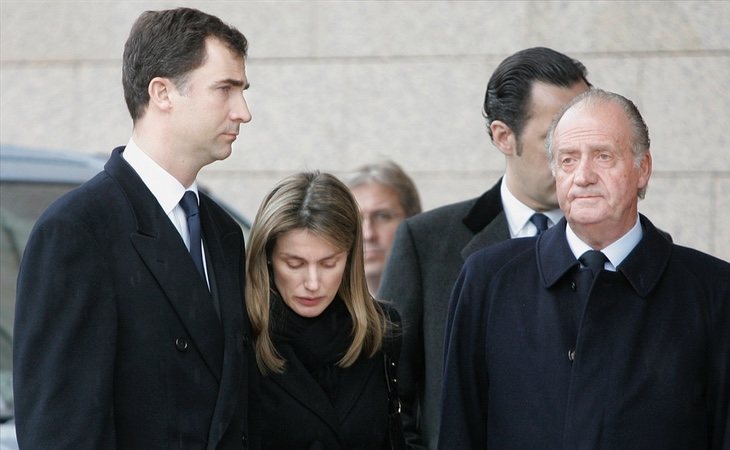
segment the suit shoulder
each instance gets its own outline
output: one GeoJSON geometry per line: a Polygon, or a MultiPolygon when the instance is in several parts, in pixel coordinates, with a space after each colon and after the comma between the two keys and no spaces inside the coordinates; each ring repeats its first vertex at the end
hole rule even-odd
{"type": "Polygon", "coordinates": [[[461,224],[461,221],[473,206],[477,200],[477,198],[441,206],[421,213],[406,219],[405,222],[410,228],[418,230],[423,229],[442,228],[450,224],[461,224]]]}
{"type": "Polygon", "coordinates": [[[688,270],[697,274],[699,278],[709,280],[730,280],[730,263],[726,261],[714,256],[695,249],[675,244],[672,244],[672,260],[680,264],[688,270]]]}
{"type": "Polygon", "coordinates": [[[39,218],[37,222],[42,222],[58,220],[64,220],[64,218],[71,218],[75,220],[86,215],[93,216],[108,210],[110,214],[116,214],[113,208],[109,208],[109,195],[115,192],[113,180],[104,172],[101,172],[89,180],[79,186],[68,191],[52,202],[39,218]]]}
{"type": "Polygon", "coordinates": [[[219,204],[206,194],[201,192],[200,194],[201,202],[204,202],[213,220],[223,226],[231,228],[240,228],[237,221],[219,204]]]}

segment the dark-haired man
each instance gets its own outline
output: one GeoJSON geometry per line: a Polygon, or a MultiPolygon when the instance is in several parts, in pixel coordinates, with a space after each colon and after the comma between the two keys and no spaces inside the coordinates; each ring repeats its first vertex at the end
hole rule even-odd
{"type": "Polygon", "coordinates": [[[527,448],[600,449],[730,449],[730,263],[673,243],[637,210],[638,200],[644,196],[653,169],[648,129],[635,104],[620,95],[595,89],[581,95],[565,108],[548,131],[547,144],[550,163],[555,174],[558,200],[566,218],[538,237],[507,241],[479,251],[467,260],[452,294],[447,325],[440,449],[527,448]]]}
{"type": "Polygon", "coordinates": [[[399,373],[407,437],[412,445],[419,445],[419,436],[428,448],[435,448],[438,436],[444,331],[449,295],[465,259],[475,251],[494,243],[515,237],[532,236],[557,222],[562,217],[555,194],[555,182],[547,163],[544,148],[545,133],[554,115],[571,99],[589,88],[585,67],[579,62],[551,49],[540,47],[520,51],[503,60],[489,79],[484,101],[484,113],[492,143],[505,155],[506,167],[504,177],[481,197],[446,206],[409,218],[399,226],[377,297],[393,301],[402,315],[404,336],[399,373]]]}
{"type": "Polygon", "coordinates": [[[18,281],[14,347],[14,390],[18,441],[22,448],[86,449],[241,448],[246,446],[248,372],[254,370],[248,336],[248,322],[243,305],[244,244],[241,229],[229,215],[196,187],[196,175],[206,165],[229,156],[242,124],[252,120],[243,93],[248,86],[245,68],[247,38],[217,18],[192,8],[144,12],[132,27],[123,55],[123,84],[125,97],[133,122],[133,134],[126,147],[115,148],[102,173],[52,204],[37,222],[25,250],[18,281]]]}

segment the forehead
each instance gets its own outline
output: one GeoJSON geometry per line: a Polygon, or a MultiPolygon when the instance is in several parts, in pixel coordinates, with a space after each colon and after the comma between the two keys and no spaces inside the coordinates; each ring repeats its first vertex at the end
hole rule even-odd
{"type": "Polygon", "coordinates": [[[606,101],[597,102],[582,102],[573,106],[567,110],[558,123],[554,132],[554,143],[558,150],[569,148],[583,144],[601,145],[612,144],[624,147],[625,143],[627,148],[631,141],[632,127],[626,115],[619,105],[606,101]]]}
{"type": "Polygon", "coordinates": [[[392,187],[376,182],[368,182],[351,188],[351,190],[360,207],[380,205],[387,206],[400,206],[398,194],[392,187]]]}
{"type": "Polygon", "coordinates": [[[298,228],[283,233],[277,237],[274,249],[274,253],[283,256],[296,257],[306,259],[317,259],[332,256],[343,251],[339,248],[335,244],[305,228],[298,228]]]}

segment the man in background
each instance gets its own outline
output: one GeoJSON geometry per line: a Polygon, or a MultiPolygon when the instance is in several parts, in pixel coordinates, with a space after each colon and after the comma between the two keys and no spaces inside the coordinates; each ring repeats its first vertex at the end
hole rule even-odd
{"type": "Polygon", "coordinates": [[[241,448],[246,446],[249,374],[255,369],[243,299],[244,245],[241,228],[222,208],[198,190],[196,178],[202,167],[229,156],[242,124],[252,120],[243,94],[248,85],[245,67],[248,40],[237,30],[208,14],[192,9],[144,12],[134,23],[124,49],[122,78],[125,98],[134,126],[128,145],[114,149],[102,172],[49,207],[34,227],[22,260],[18,281],[14,347],[14,391],[18,441],[22,448],[84,449],[241,448]]]}
{"type": "Polygon", "coordinates": [[[421,204],[417,189],[413,181],[400,166],[390,160],[358,167],[347,179],[347,183],[359,206],[362,218],[365,262],[365,271],[370,292],[373,296],[378,292],[382,273],[390,251],[397,226],[406,218],[421,212],[421,204]]]}
{"type": "Polygon", "coordinates": [[[410,443],[417,446],[421,439],[429,449],[435,448],[438,438],[443,357],[444,330],[450,293],[465,260],[472,253],[487,246],[510,238],[532,236],[542,232],[562,218],[555,193],[555,182],[547,162],[544,147],[545,133],[554,115],[571,99],[589,88],[585,67],[579,62],[551,49],[539,47],[522,50],[510,56],[500,63],[488,82],[483,110],[492,142],[505,157],[505,174],[494,186],[480,197],[441,207],[406,220],[398,229],[377,297],[395,302],[403,320],[403,345],[399,370],[405,429],[410,443]]]}
{"type": "Polygon", "coordinates": [[[675,245],[644,216],[638,213],[638,202],[645,194],[652,168],[648,128],[634,104],[623,96],[593,89],[574,100],[548,131],[547,145],[551,166],[555,174],[558,200],[566,218],[537,238],[513,240],[487,248],[469,258],[454,288],[447,327],[442,418],[439,445],[440,449],[519,448],[602,448],[727,449],[730,445],[730,362],[730,264],[695,250],[675,245]]]}

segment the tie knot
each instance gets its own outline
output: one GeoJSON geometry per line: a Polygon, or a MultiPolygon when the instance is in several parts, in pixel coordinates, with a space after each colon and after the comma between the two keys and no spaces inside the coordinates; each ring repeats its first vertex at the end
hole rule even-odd
{"type": "Polygon", "coordinates": [[[189,218],[198,214],[199,212],[197,198],[196,194],[192,191],[186,191],[179,203],[182,208],[185,212],[187,217],[189,218]]]}
{"type": "Polygon", "coordinates": [[[539,235],[546,231],[548,227],[548,217],[541,213],[536,213],[531,216],[529,220],[534,224],[537,229],[537,235],[539,235]]]}
{"type": "Polygon", "coordinates": [[[608,259],[602,252],[594,250],[589,250],[579,257],[579,261],[585,266],[589,268],[592,272],[594,277],[597,276],[600,271],[604,269],[604,266],[608,259]]]}

